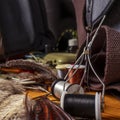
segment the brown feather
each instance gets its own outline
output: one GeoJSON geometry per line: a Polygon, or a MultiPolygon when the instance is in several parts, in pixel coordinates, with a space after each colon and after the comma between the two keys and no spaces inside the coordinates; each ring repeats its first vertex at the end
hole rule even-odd
{"type": "Polygon", "coordinates": [[[51,70],[52,69],[50,69],[47,67],[35,62],[21,59],[17,59],[19,60],[11,60],[5,63],[6,64],[1,64],[0,67],[3,68],[1,67],[6,68],[4,67],[9,68],[15,68],[13,69],[17,68],[25,70],[29,70],[34,71],[47,75],[47,73],[50,77],[51,75],[51,79],[56,79],[56,77],[51,70]]]}
{"type": "Polygon", "coordinates": [[[33,119],[31,120],[76,120],[62,110],[60,107],[51,101],[46,97],[39,97],[39,99],[34,100],[34,103],[32,108],[33,108],[31,113],[33,114],[29,115],[32,117],[29,117],[33,119]]]}
{"type": "MultiPolygon", "coordinates": [[[[0,71],[3,72],[4,76],[6,76],[6,78],[11,80],[11,79],[21,83],[22,85],[26,86],[32,86],[31,88],[38,85],[39,86],[41,85],[43,88],[48,89],[51,85],[54,80],[56,80],[57,77],[56,76],[53,72],[52,70],[45,66],[40,64],[33,61],[23,60],[24,59],[20,59],[16,60],[12,60],[5,62],[7,63],[0,64],[0,69],[1,67],[0,71]],[[19,70],[22,72],[18,72],[19,70]],[[17,72],[15,72],[16,70],[17,72]],[[18,71],[17,70],[18,68],[18,71]]],[[[26,87],[26,88],[27,89],[29,87],[26,87]]]]}
{"type": "Polygon", "coordinates": [[[26,118],[25,111],[26,113],[24,101],[25,95],[23,93],[24,90],[22,86],[19,84],[15,82],[10,81],[2,79],[0,79],[0,120],[7,120],[11,119],[11,120],[15,119],[15,120],[19,119],[20,120],[26,120],[26,118]]]}

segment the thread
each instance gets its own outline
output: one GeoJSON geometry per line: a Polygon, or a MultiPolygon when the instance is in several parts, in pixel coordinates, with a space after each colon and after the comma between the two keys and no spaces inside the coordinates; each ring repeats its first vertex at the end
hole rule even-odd
{"type": "Polygon", "coordinates": [[[100,103],[101,101],[100,94],[96,93],[96,95],[82,94],[68,94],[65,92],[64,91],[61,97],[60,104],[60,105],[66,112],[73,116],[83,118],[89,118],[99,120],[101,120],[101,103],[100,103]]]}
{"type": "Polygon", "coordinates": [[[57,74],[58,78],[63,79],[64,79],[65,75],[67,74],[68,70],[66,67],[67,66],[70,64],[61,64],[56,66],[57,74]]]}
{"type": "Polygon", "coordinates": [[[54,81],[51,87],[51,91],[53,96],[60,99],[62,94],[64,90],[68,93],[71,94],[78,93],[83,94],[84,92],[83,88],[81,87],[79,86],[81,85],[75,84],[71,84],[67,82],[66,84],[65,81],[66,80],[60,79],[55,81],[54,81]]]}
{"type": "Polygon", "coordinates": [[[69,81],[71,84],[75,83],[80,84],[80,82],[82,78],[84,72],[85,66],[83,65],[78,66],[80,65],[74,65],[74,67],[72,68],[73,65],[69,65],[68,67],[67,65],[67,68],[69,71],[68,77],[69,81]]]}

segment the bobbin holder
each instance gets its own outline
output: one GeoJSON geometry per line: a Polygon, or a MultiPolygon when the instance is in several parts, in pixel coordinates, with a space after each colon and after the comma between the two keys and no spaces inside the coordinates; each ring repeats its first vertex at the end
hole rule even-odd
{"type": "MultiPolygon", "coordinates": [[[[90,31],[88,32],[87,33],[86,45],[85,46],[82,53],[75,62],[68,72],[64,78],[64,80],[66,80],[64,84],[63,90],[65,90],[65,85],[75,74],[78,70],[80,66],[83,62],[84,60],[85,62],[85,67],[84,72],[82,78],[80,82],[80,87],[81,87],[85,77],[88,71],[88,66],[90,67],[94,74],[97,78],[98,80],[102,85],[103,86],[102,91],[102,102],[104,103],[105,86],[105,85],[98,75],[94,69],[90,59],[90,53],[91,47],[95,39],[95,37],[96,37],[99,30],[106,16],[107,15],[104,15],[99,24],[91,40],[89,40],[90,36],[89,38],[90,34],[90,31]],[[70,72],[75,66],[76,65],[78,65],[77,69],[74,71],[72,75],[68,78],[68,76],[70,72]],[[88,42],[89,41],[91,42],[88,42]]],[[[91,28],[89,27],[88,27],[89,29],[91,28]]]]}

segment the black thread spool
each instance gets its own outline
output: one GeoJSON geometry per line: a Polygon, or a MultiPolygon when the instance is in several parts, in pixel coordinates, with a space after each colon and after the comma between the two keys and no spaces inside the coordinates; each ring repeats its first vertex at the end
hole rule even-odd
{"type": "Polygon", "coordinates": [[[101,95],[97,93],[95,95],[81,94],[66,94],[66,92],[63,92],[62,96],[61,97],[60,103],[62,108],[68,113],[73,116],[83,118],[88,118],[97,120],[101,120],[101,95]]]}
{"type": "Polygon", "coordinates": [[[78,93],[83,94],[84,92],[83,88],[79,85],[77,84],[71,84],[67,82],[68,83],[65,83],[66,81],[62,79],[57,79],[59,80],[54,81],[51,87],[51,92],[53,96],[59,99],[60,99],[62,94],[64,90],[68,93],[71,94],[78,93]]]}

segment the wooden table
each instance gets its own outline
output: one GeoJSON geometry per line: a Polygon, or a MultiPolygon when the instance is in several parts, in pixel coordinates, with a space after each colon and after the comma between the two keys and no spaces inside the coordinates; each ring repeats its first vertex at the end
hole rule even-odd
{"type": "Polygon", "coordinates": [[[112,96],[108,95],[106,95],[105,98],[105,104],[104,113],[103,111],[102,116],[103,120],[120,120],[120,99],[118,99],[112,96]]]}
{"type": "MultiPolygon", "coordinates": [[[[105,95],[105,103],[104,112],[102,114],[102,120],[120,120],[120,100],[114,97],[109,95],[105,95]]],[[[29,93],[28,93],[31,98],[33,98],[44,95],[46,93],[42,93],[37,91],[29,91],[29,93]]],[[[49,99],[53,101],[60,102],[58,101],[52,96],[50,96],[49,99]]]]}

